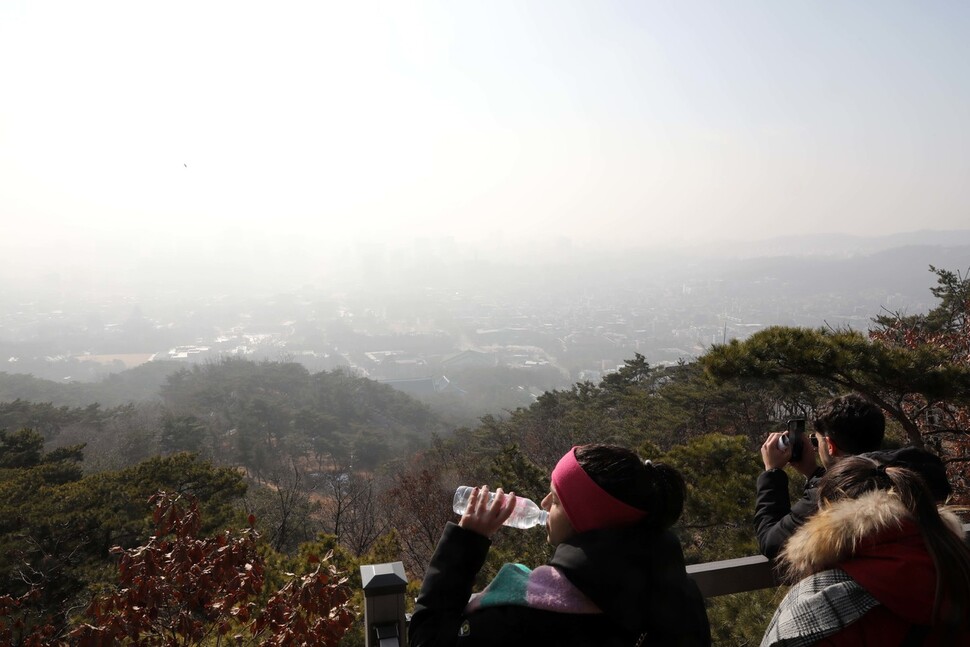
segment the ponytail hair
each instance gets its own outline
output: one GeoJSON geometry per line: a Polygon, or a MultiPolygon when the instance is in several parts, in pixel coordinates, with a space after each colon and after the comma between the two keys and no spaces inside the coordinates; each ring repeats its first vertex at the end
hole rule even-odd
{"type": "Polygon", "coordinates": [[[937,579],[934,606],[934,620],[950,631],[960,631],[970,628],[970,549],[942,517],[933,495],[922,478],[912,470],[897,466],[887,466],[868,456],[852,456],[843,458],[825,474],[819,485],[819,500],[823,506],[842,499],[855,498],[875,490],[888,491],[896,497],[910,513],[918,526],[935,567],[937,579]]]}
{"type": "Polygon", "coordinates": [[[617,500],[647,513],[643,523],[661,529],[667,529],[678,520],[682,512],[686,495],[686,487],[683,477],[676,469],[663,463],[641,460],[635,452],[619,446],[594,444],[577,447],[575,453],[577,462],[597,485],[617,500]]]}

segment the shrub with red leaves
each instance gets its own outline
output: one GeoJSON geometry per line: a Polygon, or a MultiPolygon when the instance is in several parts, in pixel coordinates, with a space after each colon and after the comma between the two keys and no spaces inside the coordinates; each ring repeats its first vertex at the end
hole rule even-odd
{"type": "Polygon", "coordinates": [[[30,603],[40,596],[40,591],[36,588],[19,597],[13,597],[9,595],[0,596],[0,645],[17,645],[23,647],[38,647],[54,644],[56,631],[51,618],[43,617],[36,617],[35,605],[30,603]]]}
{"type": "Polygon", "coordinates": [[[270,597],[265,609],[259,610],[255,601],[262,591],[264,582],[264,562],[257,550],[256,533],[251,527],[236,533],[227,531],[215,537],[199,538],[200,519],[197,501],[189,497],[183,506],[179,495],[160,493],[152,498],[156,533],[145,545],[129,550],[114,549],[120,555],[118,587],[112,592],[95,598],[85,613],[91,621],[76,627],[66,636],[70,644],[85,647],[122,644],[175,646],[220,643],[272,645],[309,644],[335,647],[355,617],[346,578],[340,577],[333,565],[318,562],[314,572],[294,579],[270,597]]]}
{"type": "MultiPolygon", "coordinates": [[[[936,308],[924,315],[905,316],[899,313],[883,315],[874,319],[878,327],[870,332],[870,338],[890,346],[912,350],[925,347],[936,348],[953,366],[970,367],[970,273],[953,272],[931,266],[930,270],[936,274],[938,285],[930,290],[940,301],[936,308]]],[[[970,394],[964,393],[961,398],[933,400],[911,394],[901,402],[902,407],[917,424],[923,437],[940,455],[947,467],[951,484],[954,489],[954,503],[970,506],[970,394]]]]}

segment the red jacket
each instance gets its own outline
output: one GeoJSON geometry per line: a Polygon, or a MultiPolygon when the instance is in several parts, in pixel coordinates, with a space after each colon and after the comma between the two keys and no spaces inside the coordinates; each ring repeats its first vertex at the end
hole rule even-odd
{"type": "Polygon", "coordinates": [[[852,557],[837,565],[881,603],[866,613],[863,618],[816,644],[826,647],[856,647],[862,645],[874,645],[889,647],[899,646],[914,625],[928,628],[922,642],[915,643],[926,647],[970,645],[970,636],[965,635],[961,638],[947,636],[938,628],[932,630],[936,581],[936,570],[918,527],[911,521],[904,521],[901,528],[890,528],[876,536],[863,539],[857,547],[852,557]]]}

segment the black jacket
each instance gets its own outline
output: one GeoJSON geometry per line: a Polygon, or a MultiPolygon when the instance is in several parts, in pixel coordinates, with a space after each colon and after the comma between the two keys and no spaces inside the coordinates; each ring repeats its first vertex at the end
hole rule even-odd
{"type": "Polygon", "coordinates": [[[818,510],[817,486],[819,481],[826,471],[820,466],[806,483],[803,495],[794,505],[791,504],[788,488],[789,480],[785,471],[781,469],[766,470],[758,477],[757,484],[755,519],[756,532],[760,551],[770,559],[774,559],[794,532],[810,517],[818,510]]]}
{"type": "Polygon", "coordinates": [[[679,541],[672,533],[639,526],[618,530],[594,531],[577,535],[559,545],[549,564],[560,571],[601,609],[603,614],[583,615],[551,612],[522,606],[486,607],[465,616],[464,612],[475,576],[485,560],[490,540],[450,523],[446,527],[427,571],[408,630],[411,647],[515,647],[521,645],[554,645],[564,647],[633,647],[642,633],[648,633],[644,645],[710,646],[710,631],[703,600],[695,584],[687,577],[679,541]]]}

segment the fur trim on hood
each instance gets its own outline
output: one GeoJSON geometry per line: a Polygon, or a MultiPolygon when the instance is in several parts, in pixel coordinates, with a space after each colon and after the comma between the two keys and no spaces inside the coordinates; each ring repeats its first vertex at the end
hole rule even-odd
{"type": "MultiPolygon", "coordinates": [[[[915,523],[915,518],[899,499],[895,491],[875,490],[854,499],[845,499],[828,505],[824,505],[790,538],[780,556],[790,581],[796,581],[811,574],[832,568],[852,556],[860,542],[889,530],[901,530],[905,521],[915,523]]],[[[963,537],[961,521],[954,513],[944,508],[940,508],[940,513],[946,525],[959,537],[963,537]]]]}

